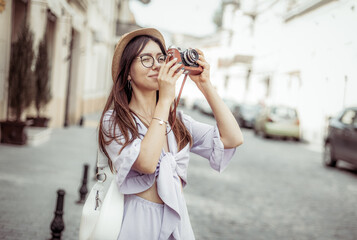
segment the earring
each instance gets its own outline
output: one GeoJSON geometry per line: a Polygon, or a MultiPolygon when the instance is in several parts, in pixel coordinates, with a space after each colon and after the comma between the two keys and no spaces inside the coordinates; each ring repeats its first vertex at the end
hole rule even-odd
{"type": "Polygon", "coordinates": [[[128,80],[128,87],[129,91],[132,91],[131,80],[128,80]]]}

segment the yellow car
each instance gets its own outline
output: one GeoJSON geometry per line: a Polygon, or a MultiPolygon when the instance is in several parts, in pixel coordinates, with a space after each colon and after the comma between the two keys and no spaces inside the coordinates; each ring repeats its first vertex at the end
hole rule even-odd
{"type": "Polygon", "coordinates": [[[299,141],[301,137],[300,134],[300,123],[298,115],[296,109],[290,107],[282,106],[271,106],[267,107],[264,107],[260,112],[256,118],[254,125],[254,131],[256,135],[262,135],[266,138],[273,137],[292,138],[297,141],[299,141]]]}

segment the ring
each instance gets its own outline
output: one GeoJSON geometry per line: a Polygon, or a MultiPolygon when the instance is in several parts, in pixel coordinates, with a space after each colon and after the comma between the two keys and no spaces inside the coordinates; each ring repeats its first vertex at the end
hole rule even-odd
{"type": "Polygon", "coordinates": [[[96,176],[96,180],[101,183],[102,183],[106,181],[107,177],[106,173],[97,173],[96,176]],[[104,175],[104,180],[100,180],[100,175],[104,175]]]}

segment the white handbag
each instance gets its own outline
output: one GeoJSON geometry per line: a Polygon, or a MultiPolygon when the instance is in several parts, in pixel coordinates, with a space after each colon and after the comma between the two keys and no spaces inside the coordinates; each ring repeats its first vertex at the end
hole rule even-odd
{"type": "Polygon", "coordinates": [[[98,151],[97,158],[97,168],[98,166],[97,183],[92,188],[87,198],[83,207],[79,232],[79,240],[116,240],[120,232],[122,222],[124,207],[124,196],[120,193],[114,177],[109,168],[108,164],[108,160],[104,154],[98,151]],[[104,176],[103,180],[99,180],[99,176],[104,176]],[[111,176],[112,180],[110,181],[106,176],[111,176]]]}

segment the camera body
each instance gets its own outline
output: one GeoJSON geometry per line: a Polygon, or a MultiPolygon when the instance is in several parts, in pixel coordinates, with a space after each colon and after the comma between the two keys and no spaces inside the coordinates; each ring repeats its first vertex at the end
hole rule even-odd
{"type": "Polygon", "coordinates": [[[177,58],[177,62],[182,62],[184,69],[185,69],[183,73],[185,74],[192,75],[198,75],[203,72],[203,68],[196,63],[199,57],[199,55],[196,50],[192,49],[187,49],[182,51],[180,50],[182,49],[171,46],[167,51],[168,56],[167,61],[167,62],[173,59],[173,58],[177,58]]]}

